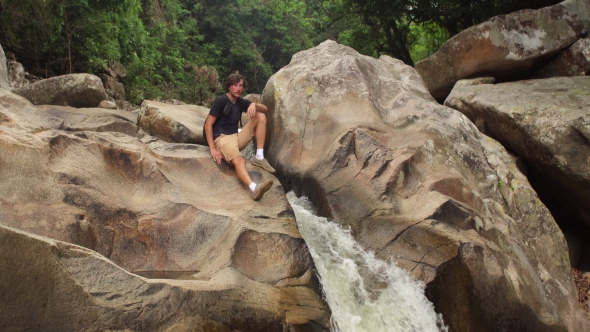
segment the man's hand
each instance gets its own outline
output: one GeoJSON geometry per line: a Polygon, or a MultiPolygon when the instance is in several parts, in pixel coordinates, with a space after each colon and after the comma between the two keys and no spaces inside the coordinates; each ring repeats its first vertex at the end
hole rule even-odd
{"type": "Polygon", "coordinates": [[[217,164],[221,164],[223,156],[222,156],[221,152],[220,152],[216,149],[211,147],[210,152],[214,160],[217,164]]]}
{"type": "Polygon", "coordinates": [[[251,118],[255,116],[257,111],[256,108],[256,103],[251,103],[247,110],[247,114],[249,118],[251,118]]]}

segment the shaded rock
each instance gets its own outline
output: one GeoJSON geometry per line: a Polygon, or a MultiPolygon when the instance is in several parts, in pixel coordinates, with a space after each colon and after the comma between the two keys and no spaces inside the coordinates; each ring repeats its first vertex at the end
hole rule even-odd
{"type": "Polygon", "coordinates": [[[0,88],[5,89],[10,89],[9,80],[8,82],[8,77],[7,60],[4,52],[0,44],[0,88]]]}
{"type": "Polygon", "coordinates": [[[464,79],[460,80],[455,83],[455,86],[469,86],[473,85],[490,84],[494,84],[495,82],[495,78],[493,77],[477,77],[479,78],[468,79],[464,79]]]}
{"type": "Polygon", "coordinates": [[[161,99],[157,99],[154,101],[159,102],[164,104],[175,105],[184,105],[187,104],[179,100],[173,99],[167,99],[163,100],[161,99]]]}
{"type": "Polygon", "coordinates": [[[317,47],[294,55],[291,62],[270,78],[262,95],[262,102],[269,107],[269,143],[267,153],[286,187],[307,196],[315,203],[319,213],[347,226],[360,244],[383,260],[395,260],[399,266],[427,284],[427,294],[452,331],[489,331],[508,330],[559,331],[580,331],[590,328],[589,322],[578,309],[575,286],[567,257],[567,247],[563,236],[550,214],[506,151],[499,143],[485,136],[462,114],[434,102],[416,71],[399,61],[386,56],[376,59],[361,55],[350,48],[327,41],[317,47]]]}
{"type": "MultiPolygon", "coordinates": [[[[40,240],[36,237],[8,231],[19,240],[0,240],[0,250],[3,284],[14,283],[15,287],[2,287],[0,310],[14,318],[0,323],[7,330],[35,329],[31,326],[55,326],[55,330],[107,329],[156,330],[175,329],[184,330],[202,325],[205,332],[214,327],[220,330],[273,331],[285,328],[300,331],[323,331],[328,329],[329,312],[322,302],[312,260],[297,228],[293,212],[278,181],[260,202],[254,202],[248,189],[242,186],[231,167],[226,164],[218,165],[211,161],[208,149],[199,145],[169,144],[136,130],[128,132],[120,124],[136,128],[133,123],[109,116],[113,121],[107,124],[108,114],[90,115],[63,111],[48,106],[40,108],[5,90],[0,93],[0,163],[0,223],[21,230],[86,247],[106,257],[51,240],[40,240]],[[129,271],[175,271],[190,275],[191,280],[150,282],[121,270],[109,261],[129,271]],[[42,278],[25,278],[42,274],[51,276],[42,278]],[[51,303],[47,303],[47,293],[52,294],[51,303]],[[24,311],[21,303],[31,303],[24,311]],[[19,268],[5,269],[9,265],[19,268]]],[[[269,175],[248,165],[250,175],[256,182],[269,175]]]]}
{"type": "Polygon", "coordinates": [[[530,76],[539,68],[539,64],[548,61],[559,51],[574,43],[580,36],[590,31],[590,6],[586,0],[567,0],[556,5],[535,10],[528,9],[494,17],[487,21],[463,31],[451,38],[433,55],[417,63],[415,67],[423,78],[429,90],[437,100],[444,99],[450,92],[456,81],[465,78],[484,75],[494,76],[498,81],[514,80],[515,77],[530,76]]]}
{"type": "Polygon", "coordinates": [[[590,38],[582,38],[577,41],[571,46],[563,52],[552,62],[538,71],[536,77],[543,78],[565,76],[575,76],[586,75],[590,70],[590,38]]]}
{"type": "Polygon", "coordinates": [[[97,253],[82,247],[42,237],[0,225],[0,268],[4,271],[0,276],[3,285],[10,285],[0,289],[0,309],[2,313],[0,328],[5,331],[31,330],[74,331],[124,330],[143,331],[257,331],[280,331],[284,328],[300,331],[321,331],[320,327],[309,322],[309,314],[313,312],[319,320],[324,314],[323,308],[314,307],[319,301],[317,294],[302,287],[280,288],[250,280],[231,267],[226,267],[210,279],[176,280],[149,280],[127,272],[97,253]],[[297,302],[283,301],[297,296],[297,302]]]}
{"type": "Polygon", "coordinates": [[[23,65],[18,62],[11,60],[7,60],[8,76],[9,84],[12,89],[16,88],[20,88],[29,84],[29,81],[25,77],[25,70],[23,65]]]}
{"type": "Polygon", "coordinates": [[[116,100],[117,108],[129,112],[135,111],[133,105],[129,102],[125,100],[116,100]]]}
{"type": "Polygon", "coordinates": [[[203,125],[209,112],[207,108],[195,105],[173,105],[155,101],[146,100],[142,104],[138,115],[137,122],[138,126],[148,133],[161,139],[167,142],[206,144],[202,131],[203,125]]]}
{"type": "Polygon", "coordinates": [[[123,84],[119,82],[114,78],[112,76],[106,75],[102,75],[102,79],[104,87],[106,91],[107,95],[115,100],[124,100],[126,95],[125,90],[123,84]]]}
{"type": "Polygon", "coordinates": [[[259,94],[248,94],[242,98],[252,101],[250,102],[259,103],[261,102],[261,95],[259,94]]]}
{"type": "Polygon", "coordinates": [[[192,92],[192,96],[191,98],[196,104],[205,105],[211,105],[217,96],[222,90],[218,74],[215,68],[204,66],[194,66],[188,62],[183,66],[188,75],[192,75],[194,83],[200,87],[200,88],[192,92]]]}
{"type": "Polygon", "coordinates": [[[119,77],[123,78],[127,76],[126,69],[122,64],[118,62],[115,62],[110,65],[108,69],[110,76],[114,78],[116,81],[119,77]]]}
{"type": "Polygon", "coordinates": [[[456,86],[445,102],[447,106],[455,108],[471,119],[482,132],[496,139],[525,160],[531,181],[558,221],[563,221],[562,228],[574,227],[577,233],[581,231],[576,223],[590,227],[590,170],[590,102],[590,77],[564,77],[479,86],[456,86]]]}
{"type": "Polygon", "coordinates": [[[112,101],[104,100],[99,103],[98,108],[113,109],[117,109],[117,104],[114,102],[112,101]]]}
{"type": "Polygon", "coordinates": [[[103,100],[108,99],[101,81],[97,76],[86,74],[68,74],[38,81],[29,85],[14,89],[13,92],[24,97],[36,105],[41,105],[45,104],[78,107],[95,107],[103,100]]]}

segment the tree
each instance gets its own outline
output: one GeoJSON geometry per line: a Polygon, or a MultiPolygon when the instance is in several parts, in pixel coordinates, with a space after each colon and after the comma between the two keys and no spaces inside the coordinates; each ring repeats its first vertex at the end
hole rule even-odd
{"type": "Polygon", "coordinates": [[[557,3],[561,0],[525,0],[521,1],[497,0],[308,0],[309,6],[315,6],[317,13],[323,13],[323,19],[316,20],[327,36],[337,36],[337,40],[356,49],[361,53],[377,57],[383,54],[391,55],[410,65],[415,61],[431,54],[448,38],[469,27],[482,22],[494,16],[526,8],[536,9],[557,3]]]}
{"type": "Polygon", "coordinates": [[[563,0],[523,0],[519,1],[499,0],[408,0],[406,6],[408,10],[407,13],[412,21],[421,23],[430,22],[435,22],[440,26],[446,29],[449,33],[452,36],[467,28],[480,23],[494,16],[509,13],[527,8],[532,9],[536,9],[556,4],[563,0]]]}
{"type": "Polygon", "coordinates": [[[98,72],[111,62],[123,59],[131,59],[130,52],[145,45],[147,35],[137,14],[141,8],[138,0],[48,0],[44,1],[28,0],[0,0],[1,19],[3,27],[0,33],[0,41],[5,49],[14,54],[21,63],[32,72],[45,77],[75,72],[98,72]]]}
{"type": "Polygon", "coordinates": [[[205,35],[204,48],[210,52],[209,58],[215,58],[219,60],[214,64],[223,76],[237,70],[249,79],[251,91],[261,92],[269,77],[277,70],[288,63],[295,52],[313,46],[310,37],[312,33],[312,27],[307,17],[307,6],[304,0],[204,0],[200,3],[202,8],[198,17],[200,31],[205,35]]]}

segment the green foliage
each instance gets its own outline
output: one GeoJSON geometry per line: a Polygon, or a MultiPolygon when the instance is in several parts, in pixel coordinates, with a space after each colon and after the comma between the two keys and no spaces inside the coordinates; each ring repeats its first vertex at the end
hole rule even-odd
{"type": "Polygon", "coordinates": [[[143,99],[172,98],[191,103],[207,104],[221,91],[219,82],[236,69],[250,81],[248,92],[261,92],[270,76],[288,63],[295,52],[315,46],[326,39],[332,39],[373,57],[388,54],[411,64],[430,55],[450,36],[465,28],[498,14],[506,13],[527,7],[537,8],[559,2],[559,0],[524,0],[519,2],[503,0],[42,0],[0,0],[0,43],[6,52],[13,55],[33,74],[46,77],[76,72],[105,73],[108,66],[117,61],[127,67],[127,77],[123,79],[129,101],[138,105],[143,99]]]}
{"type": "Polygon", "coordinates": [[[508,13],[527,8],[536,9],[556,4],[562,0],[523,0],[519,1],[499,0],[406,0],[409,18],[415,22],[435,22],[452,36],[469,27],[482,22],[494,16],[508,13]]]}
{"type": "Polygon", "coordinates": [[[312,26],[307,16],[307,7],[305,1],[301,0],[228,0],[206,0],[201,3],[202,9],[199,13],[200,31],[205,35],[204,44],[205,50],[211,51],[205,58],[217,60],[206,63],[216,67],[223,77],[237,70],[249,80],[250,86],[250,91],[261,92],[268,79],[274,72],[288,63],[295,52],[313,46],[310,37],[313,33],[312,26]]]}
{"type": "Polygon", "coordinates": [[[460,31],[494,16],[526,8],[538,8],[559,3],[561,0],[528,0],[518,1],[496,0],[307,0],[320,18],[315,19],[322,31],[329,38],[333,38],[342,43],[353,47],[361,53],[377,57],[382,54],[391,55],[411,65],[415,62],[431,54],[446,40],[460,31]]]}
{"type": "Polygon", "coordinates": [[[426,23],[412,23],[410,26],[410,32],[413,36],[414,43],[409,46],[411,58],[415,63],[431,55],[438,50],[439,47],[447,41],[449,37],[449,33],[434,22],[428,22],[426,23]]]}

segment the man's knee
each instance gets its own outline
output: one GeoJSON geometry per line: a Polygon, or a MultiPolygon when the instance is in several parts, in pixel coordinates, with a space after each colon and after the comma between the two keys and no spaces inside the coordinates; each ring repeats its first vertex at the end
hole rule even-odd
{"type": "Polygon", "coordinates": [[[263,113],[258,112],[251,120],[250,124],[250,128],[253,133],[254,133],[258,130],[257,129],[259,126],[266,127],[266,115],[263,113]]]}
{"type": "Polygon", "coordinates": [[[237,156],[231,160],[231,164],[235,167],[245,167],[246,165],[246,161],[244,157],[242,156],[237,156]]]}
{"type": "Polygon", "coordinates": [[[259,125],[260,124],[266,125],[266,114],[259,112],[257,112],[256,115],[259,125]]]}

